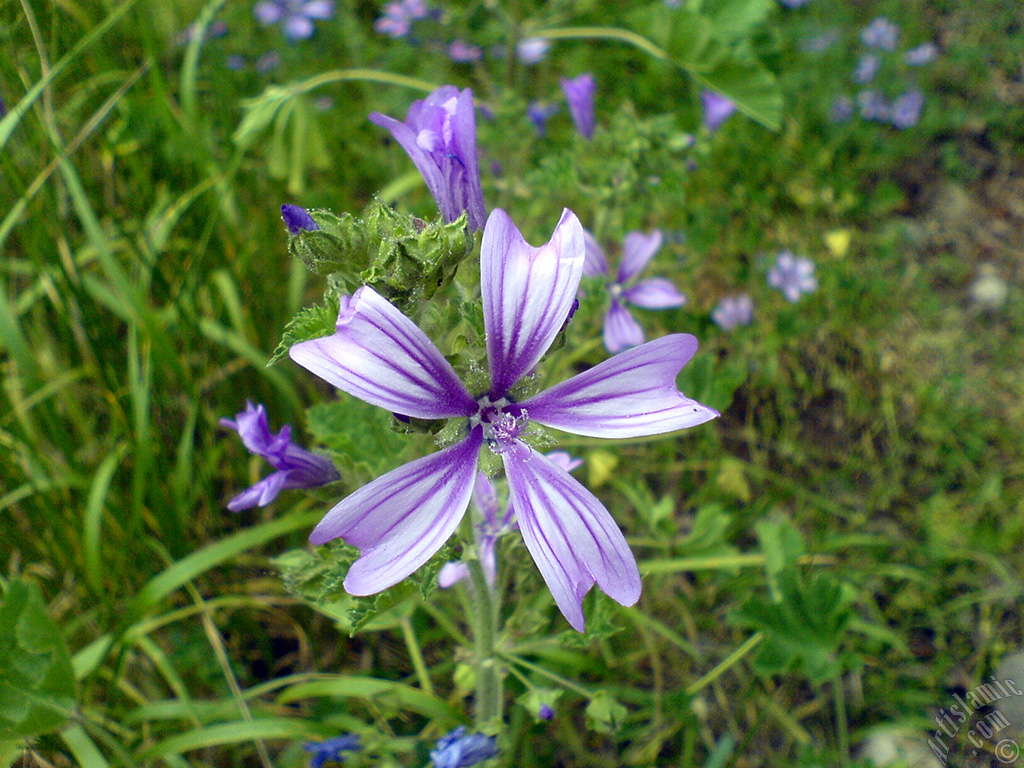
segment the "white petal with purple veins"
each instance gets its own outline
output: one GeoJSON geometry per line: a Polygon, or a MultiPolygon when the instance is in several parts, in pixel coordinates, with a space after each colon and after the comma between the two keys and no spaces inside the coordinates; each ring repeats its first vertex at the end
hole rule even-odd
{"type": "Polygon", "coordinates": [[[502,396],[540,360],[565,322],[573,305],[582,275],[585,249],[582,226],[575,215],[566,208],[549,242],[538,248],[528,245],[504,210],[494,209],[485,225],[481,249],[481,288],[493,395],[502,396]]]}
{"type": "Polygon", "coordinates": [[[476,429],[463,441],[442,451],[403,465],[356,491],[333,508],[316,527],[310,537],[312,543],[321,544],[339,537],[361,550],[361,556],[351,567],[344,583],[346,590],[355,595],[374,594],[399,582],[425,563],[455,531],[469,503],[477,467],[478,453],[482,443],[481,429],[476,429]]]}
{"type": "Polygon", "coordinates": [[[582,633],[585,623],[581,600],[594,584],[619,603],[630,606],[638,600],[641,590],[640,575],[634,558],[623,535],[608,512],[596,497],[556,464],[527,446],[519,442],[503,456],[512,501],[524,540],[559,608],[573,627],[582,633]]]}
{"type": "Polygon", "coordinates": [[[665,309],[683,306],[687,298],[675,286],[671,281],[663,278],[652,278],[640,282],[623,292],[622,296],[623,300],[636,306],[648,309],[665,309]]]}
{"type": "Polygon", "coordinates": [[[603,336],[605,347],[614,354],[643,343],[644,335],[642,328],[629,311],[619,302],[613,299],[607,311],[603,328],[603,336]]]}
{"type": "Polygon", "coordinates": [[[672,334],[628,350],[521,403],[531,420],[567,432],[593,437],[626,438],[666,433],[700,424],[718,416],[718,412],[687,397],[676,388],[676,375],[693,356],[698,346],[695,338],[688,334],[672,334]]]}
{"type": "Polygon", "coordinates": [[[289,353],[293,360],[338,388],[365,401],[396,413],[415,418],[436,419],[471,415],[478,407],[450,365],[424,333],[408,318],[371,288],[363,286],[350,297],[343,296],[335,335],[294,344],[289,353]]]}
{"type": "Polygon", "coordinates": [[[637,231],[631,232],[625,236],[623,244],[623,254],[618,271],[618,282],[623,283],[637,275],[647,264],[660,248],[663,241],[662,232],[655,230],[649,235],[637,231]]]}

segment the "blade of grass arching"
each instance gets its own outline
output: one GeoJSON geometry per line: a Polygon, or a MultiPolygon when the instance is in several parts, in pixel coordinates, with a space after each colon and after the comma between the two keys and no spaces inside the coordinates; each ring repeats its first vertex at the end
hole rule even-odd
{"type": "Polygon", "coordinates": [[[33,353],[18,321],[15,313],[4,291],[0,291],[0,346],[5,349],[16,365],[19,373],[30,380],[38,379],[39,372],[33,353]]]}
{"type": "Polygon", "coordinates": [[[189,693],[187,685],[178,673],[162,648],[148,636],[142,636],[136,641],[136,645],[151,662],[173,692],[181,706],[181,718],[189,720],[194,727],[200,727],[202,724],[195,708],[194,703],[189,693]]]}
{"type": "Polygon", "coordinates": [[[47,72],[8,112],[0,121],[0,151],[2,151],[22,118],[46,89],[63,70],[80,56],[85,50],[103,37],[139,0],[127,0],[122,5],[114,9],[104,20],[94,27],[66,54],[49,68],[47,72]]]}
{"type": "Polygon", "coordinates": [[[453,721],[461,721],[464,715],[445,701],[420,689],[393,681],[353,676],[334,676],[323,679],[295,684],[283,689],[275,701],[281,705],[305,699],[342,697],[347,698],[370,699],[385,697],[395,702],[398,707],[430,717],[453,721]]]}
{"type": "Polygon", "coordinates": [[[101,537],[103,516],[106,509],[106,500],[113,476],[126,451],[126,446],[122,443],[102,461],[93,478],[86,501],[83,529],[82,545],[86,579],[97,594],[103,593],[103,582],[102,541],[101,537]]]}
{"type": "Polygon", "coordinates": [[[229,272],[220,268],[210,275],[210,282],[217,288],[231,324],[234,331],[242,337],[246,336],[245,330],[244,313],[242,307],[242,302],[235,282],[229,272]]]}
{"type": "Polygon", "coordinates": [[[200,50],[206,38],[206,32],[215,15],[225,5],[225,0],[213,0],[202,9],[196,20],[191,26],[192,37],[187,46],[180,74],[180,94],[183,114],[189,125],[194,127],[197,111],[196,85],[200,50]]]}
{"type": "Polygon", "coordinates": [[[248,722],[242,721],[219,724],[173,736],[143,749],[137,756],[139,760],[146,761],[203,748],[222,745],[239,744],[261,739],[312,740],[324,738],[324,734],[314,728],[312,724],[300,719],[291,719],[280,717],[269,717],[248,722]]]}
{"type": "Polygon", "coordinates": [[[77,765],[83,768],[109,768],[110,764],[103,756],[96,745],[81,725],[73,724],[61,729],[60,736],[76,759],[77,765]]]}
{"type": "Polygon", "coordinates": [[[188,411],[176,451],[174,468],[171,474],[171,489],[173,501],[173,511],[178,514],[178,528],[184,531],[188,517],[201,490],[195,482],[195,433],[199,410],[199,403],[193,398],[188,405],[188,411]]]}
{"type": "Polygon", "coordinates": [[[174,563],[152,579],[139,591],[131,605],[131,615],[138,615],[146,612],[165,597],[196,577],[245,551],[256,547],[294,531],[312,527],[322,516],[321,510],[296,514],[259,524],[230,535],[174,563]]]}

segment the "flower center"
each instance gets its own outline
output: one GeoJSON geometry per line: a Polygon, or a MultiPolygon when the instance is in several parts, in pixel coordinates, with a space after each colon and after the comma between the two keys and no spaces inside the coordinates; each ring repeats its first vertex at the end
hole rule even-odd
{"type": "Polygon", "coordinates": [[[526,410],[504,397],[492,399],[490,395],[485,395],[478,400],[479,412],[470,418],[470,426],[482,425],[484,439],[495,454],[505,454],[525,429],[529,421],[526,410]]]}

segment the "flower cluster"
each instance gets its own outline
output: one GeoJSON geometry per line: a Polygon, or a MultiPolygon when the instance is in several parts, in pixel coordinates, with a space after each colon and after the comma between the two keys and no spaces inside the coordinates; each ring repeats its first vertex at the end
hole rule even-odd
{"type": "MultiPolygon", "coordinates": [[[[919,122],[925,104],[924,93],[918,85],[902,83],[902,92],[890,99],[877,87],[870,87],[885,70],[904,70],[920,67],[933,61],[939,55],[935,43],[927,42],[907,51],[901,57],[896,54],[899,37],[899,27],[884,17],[877,17],[860,32],[860,40],[868,50],[861,54],[851,76],[853,83],[863,88],[852,97],[844,94],[833,100],[830,117],[837,122],[849,120],[856,114],[863,120],[890,124],[899,129],[908,129],[919,122]]],[[[900,72],[890,74],[890,81],[895,81],[900,72]]]]}
{"type": "Polygon", "coordinates": [[[413,22],[427,17],[429,13],[428,9],[423,0],[398,0],[394,2],[390,2],[385,5],[383,15],[375,21],[374,28],[377,32],[397,39],[409,34],[413,22]]]}
{"type": "Polygon", "coordinates": [[[332,18],[334,14],[334,0],[263,0],[254,7],[254,16],[265,26],[280,24],[286,37],[291,40],[308,39],[315,33],[315,20],[324,20],[332,18]]]}
{"type": "Polygon", "coordinates": [[[803,257],[796,257],[791,251],[783,250],[778,254],[774,265],[768,272],[767,279],[770,286],[780,291],[791,302],[796,302],[802,294],[814,292],[818,286],[814,263],[810,259],[803,257]]]}

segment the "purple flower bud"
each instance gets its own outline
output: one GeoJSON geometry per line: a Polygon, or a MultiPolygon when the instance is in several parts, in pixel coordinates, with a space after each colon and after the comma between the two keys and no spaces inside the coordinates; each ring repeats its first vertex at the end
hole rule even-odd
{"type": "Polygon", "coordinates": [[[711,90],[704,90],[700,95],[704,113],[704,123],[708,131],[713,133],[736,111],[736,105],[732,100],[711,90]]]}
{"type": "Polygon", "coordinates": [[[538,136],[543,137],[546,132],[546,126],[548,119],[559,111],[560,107],[558,104],[543,104],[539,102],[532,102],[528,107],[528,115],[530,119],[536,127],[538,136]]]}
{"type": "Polygon", "coordinates": [[[434,91],[423,100],[414,101],[409,109],[404,123],[377,112],[370,113],[369,120],[389,130],[396,141],[403,147],[422,175],[445,220],[450,222],[467,212],[470,231],[481,229],[487,216],[480,179],[477,154],[474,105],[472,91],[468,88],[459,91],[455,86],[446,85],[434,91]]]}
{"type": "Polygon", "coordinates": [[[580,134],[588,140],[592,138],[595,128],[595,120],[594,99],[596,91],[596,82],[592,73],[585,73],[573,79],[560,78],[561,87],[566,98],[573,121],[580,134]]]}
{"type": "Polygon", "coordinates": [[[257,506],[265,506],[274,500],[281,490],[316,487],[340,479],[336,469],[328,459],[314,454],[292,443],[290,426],[285,425],[277,435],[270,431],[264,406],[248,402],[246,410],[237,414],[235,420],[224,418],[219,421],[221,426],[237,431],[248,452],[262,457],[275,468],[275,472],[232,499],[227,506],[230,511],[237,512],[257,506]]]}
{"type": "Polygon", "coordinates": [[[538,713],[538,717],[543,720],[548,721],[552,720],[554,716],[554,712],[552,708],[546,704],[542,704],[539,709],[538,713]]]}
{"type": "Polygon", "coordinates": [[[298,206],[288,204],[284,204],[281,208],[282,216],[290,234],[294,236],[298,235],[300,231],[313,231],[321,229],[306,210],[298,206]]]}

